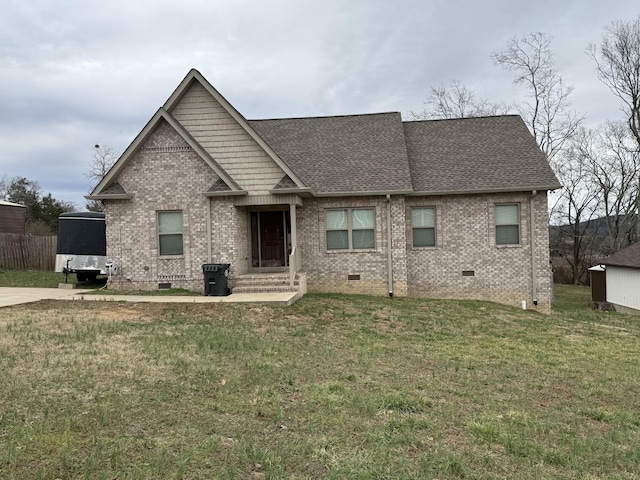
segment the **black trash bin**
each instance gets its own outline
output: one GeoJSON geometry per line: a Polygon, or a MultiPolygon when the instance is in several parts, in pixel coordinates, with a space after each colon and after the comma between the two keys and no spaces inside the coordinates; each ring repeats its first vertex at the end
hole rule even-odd
{"type": "Polygon", "coordinates": [[[230,291],[228,287],[228,279],[230,264],[203,264],[202,266],[204,277],[204,292],[205,296],[225,296],[229,295],[230,291]]]}

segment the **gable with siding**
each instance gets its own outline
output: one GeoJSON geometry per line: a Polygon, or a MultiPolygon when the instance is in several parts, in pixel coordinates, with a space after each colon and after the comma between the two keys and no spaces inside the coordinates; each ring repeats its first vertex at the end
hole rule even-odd
{"type": "Polygon", "coordinates": [[[198,81],[192,81],[187,90],[170,112],[208,153],[224,168],[240,187],[251,195],[265,195],[279,183],[285,173],[264,150],[211,94],[198,81]]]}

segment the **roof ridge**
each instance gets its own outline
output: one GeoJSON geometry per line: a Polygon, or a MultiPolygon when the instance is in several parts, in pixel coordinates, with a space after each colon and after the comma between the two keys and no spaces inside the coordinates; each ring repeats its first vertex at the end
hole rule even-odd
{"type": "Polygon", "coordinates": [[[416,120],[403,120],[403,123],[407,124],[410,123],[439,122],[452,121],[465,121],[486,119],[501,118],[512,117],[516,117],[521,118],[521,115],[517,114],[501,114],[499,115],[493,115],[475,116],[465,117],[443,118],[439,118],[416,120]]]}
{"type": "Polygon", "coordinates": [[[298,120],[304,120],[323,119],[336,118],[359,117],[369,116],[392,115],[402,115],[397,111],[390,111],[386,112],[378,112],[370,113],[354,114],[332,115],[311,116],[301,117],[289,117],[275,118],[253,119],[248,119],[246,120],[252,122],[267,121],[275,121],[298,120]]]}

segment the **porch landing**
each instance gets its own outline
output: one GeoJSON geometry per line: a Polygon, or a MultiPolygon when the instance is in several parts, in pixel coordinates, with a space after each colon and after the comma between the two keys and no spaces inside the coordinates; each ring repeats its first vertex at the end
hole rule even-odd
{"type": "Polygon", "coordinates": [[[90,294],[86,295],[80,294],[65,297],[65,299],[97,301],[110,302],[138,302],[161,303],[248,303],[282,305],[287,306],[292,304],[302,296],[295,292],[290,291],[288,292],[265,292],[233,293],[227,296],[164,296],[142,295],[104,295],[90,294]]]}

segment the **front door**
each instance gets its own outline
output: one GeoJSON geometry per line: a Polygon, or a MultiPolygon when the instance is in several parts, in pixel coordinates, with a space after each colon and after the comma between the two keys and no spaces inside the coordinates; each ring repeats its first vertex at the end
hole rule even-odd
{"type": "Polygon", "coordinates": [[[289,212],[284,210],[251,211],[252,262],[253,268],[274,268],[287,266],[288,262],[290,229],[289,216],[289,212]]]}

